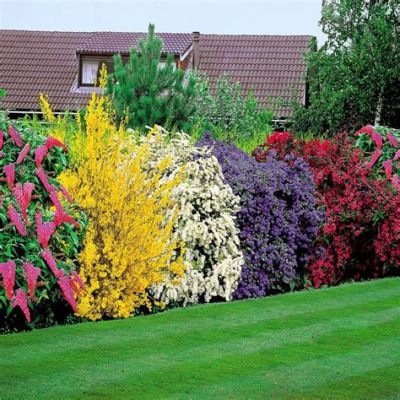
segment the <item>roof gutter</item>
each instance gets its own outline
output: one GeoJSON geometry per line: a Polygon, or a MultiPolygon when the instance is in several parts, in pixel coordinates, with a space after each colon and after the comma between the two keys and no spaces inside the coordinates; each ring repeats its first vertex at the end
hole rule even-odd
{"type": "MultiPolygon", "coordinates": [[[[6,110],[8,114],[26,114],[39,115],[39,114],[43,115],[43,112],[39,111],[29,110],[24,111],[18,110],[6,110]]],[[[54,112],[53,110],[53,114],[58,115],[65,115],[66,113],[74,115],[78,112],[74,111],[58,111],[54,112]]]]}

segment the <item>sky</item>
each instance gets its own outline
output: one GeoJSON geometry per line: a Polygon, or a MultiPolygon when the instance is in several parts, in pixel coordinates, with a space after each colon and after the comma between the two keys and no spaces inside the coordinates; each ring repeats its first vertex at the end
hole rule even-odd
{"type": "Polygon", "coordinates": [[[321,0],[113,0],[0,0],[0,29],[9,29],[80,31],[146,31],[149,23],[154,23],[158,32],[187,32],[241,34],[305,34],[317,36],[319,45],[325,39],[318,25],[321,8],[321,0]]]}

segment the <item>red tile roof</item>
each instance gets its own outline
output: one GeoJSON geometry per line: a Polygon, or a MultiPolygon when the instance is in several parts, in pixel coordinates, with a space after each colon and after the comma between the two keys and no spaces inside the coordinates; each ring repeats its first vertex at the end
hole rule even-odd
{"type": "Polygon", "coordinates": [[[87,95],[71,92],[71,88],[77,75],[78,63],[75,52],[81,43],[90,37],[91,33],[75,32],[50,32],[28,31],[0,30],[0,87],[6,89],[8,95],[1,101],[8,110],[38,110],[38,95],[42,92],[48,94],[52,107],[56,110],[74,110],[85,104],[87,95]]]}
{"type": "MultiPolygon", "coordinates": [[[[8,110],[39,110],[38,97],[41,92],[47,94],[51,105],[54,110],[76,110],[85,106],[89,97],[89,93],[80,93],[75,90],[78,70],[77,50],[88,53],[125,52],[136,43],[137,38],[141,35],[133,33],[111,32],[58,32],[36,31],[0,30],[0,88],[6,89],[7,95],[1,102],[8,110]]],[[[191,45],[191,34],[180,34],[156,33],[163,39],[165,51],[178,55],[184,54],[191,45]]],[[[147,36],[143,32],[142,37],[147,36]]]]}
{"type": "MultiPolygon", "coordinates": [[[[138,47],[137,44],[138,39],[146,39],[148,33],[135,32],[137,33],[121,32],[95,32],[83,43],[78,47],[77,52],[87,54],[94,54],[102,53],[106,54],[125,53],[129,53],[132,47],[138,47]]],[[[163,54],[167,54],[171,53],[175,55],[182,55],[189,49],[192,44],[192,35],[187,33],[156,33],[164,42],[163,54]]]]}
{"type": "MultiPolygon", "coordinates": [[[[79,93],[76,89],[78,66],[77,52],[88,54],[93,53],[111,54],[117,52],[126,53],[136,42],[138,38],[146,37],[145,33],[99,32],[57,32],[35,31],[0,30],[0,88],[5,88],[8,94],[1,102],[8,110],[38,110],[38,95],[42,92],[47,94],[54,110],[77,110],[87,103],[88,93],[79,93]]],[[[303,102],[305,86],[302,78],[306,70],[302,57],[312,36],[225,35],[210,35],[200,34],[201,55],[199,69],[208,75],[213,85],[218,76],[225,72],[231,81],[240,81],[246,93],[252,88],[262,104],[272,107],[277,97],[288,99],[292,94],[298,101],[303,102]]],[[[156,33],[164,40],[164,52],[182,55],[189,49],[192,43],[192,35],[176,33],[156,33]]],[[[278,116],[289,116],[290,109],[281,108],[275,110],[278,116]]]]}
{"type": "Polygon", "coordinates": [[[287,36],[265,35],[214,35],[200,34],[200,47],[201,51],[199,69],[207,74],[213,88],[216,81],[221,74],[226,73],[231,82],[240,82],[246,95],[251,88],[262,105],[274,109],[277,116],[284,117],[290,115],[290,109],[274,105],[277,99],[281,98],[287,100],[291,99],[304,103],[305,88],[304,77],[306,70],[303,55],[308,49],[308,44],[313,36],[287,36]]]}

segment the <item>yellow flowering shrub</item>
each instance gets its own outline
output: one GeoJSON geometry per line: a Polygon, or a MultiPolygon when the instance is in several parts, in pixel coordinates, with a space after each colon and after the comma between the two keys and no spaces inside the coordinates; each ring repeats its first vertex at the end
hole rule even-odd
{"type": "Polygon", "coordinates": [[[44,94],[42,93],[40,93],[39,98],[39,102],[41,110],[42,113],[45,120],[49,122],[54,122],[56,119],[54,114],[51,108],[48,100],[44,94]]]}
{"type": "Polygon", "coordinates": [[[85,129],[78,128],[75,137],[69,144],[71,152],[80,156],[70,169],[59,177],[60,181],[89,216],[89,223],[84,242],[84,248],[80,255],[80,274],[86,287],[80,297],[78,304],[78,315],[94,320],[105,317],[129,317],[135,309],[143,305],[151,307],[147,290],[152,285],[163,282],[168,274],[183,275],[184,267],[182,257],[173,257],[180,245],[173,237],[172,231],[177,215],[171,194],[173,189],[182,181],[179,173],[173,179],[163,182],[162,177],[172,160],[168,156],[161,158],[150,173],[142,166],[147,164],[150,157],[149,145],[143,144],[138,145],[122,128],[116,129],[109,111],[107,98],[93,95],[85,115],[85,129]]]}

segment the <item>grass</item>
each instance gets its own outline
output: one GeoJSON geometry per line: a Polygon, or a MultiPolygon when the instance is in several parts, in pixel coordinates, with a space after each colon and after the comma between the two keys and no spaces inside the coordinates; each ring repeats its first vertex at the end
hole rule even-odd
{"type": "Polygon", "coordinates": [[[400,277],[313,291],[293,293],[261,299],[177,309],[153,316],[53,328],[0,337],[0,399],[209,399],[400,399],[400,277]]]}

